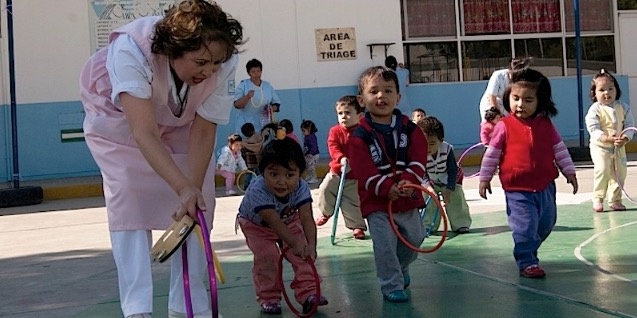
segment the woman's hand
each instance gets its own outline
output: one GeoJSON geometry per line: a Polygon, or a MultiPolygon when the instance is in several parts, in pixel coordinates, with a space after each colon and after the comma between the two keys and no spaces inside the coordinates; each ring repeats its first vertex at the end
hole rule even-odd
{"type": "Polygon", "coordinates": [[[177,221],[182,219],[184,215],[188,214],[193,220],[197,220],[197,208],[204,212],[206,211],[205,201],[201,192],[199,189],[193,186],[188,186],[180,190],[178,194],[179,198],[180,204],[179,208],[173,213],[172,218],[177,221]]]}

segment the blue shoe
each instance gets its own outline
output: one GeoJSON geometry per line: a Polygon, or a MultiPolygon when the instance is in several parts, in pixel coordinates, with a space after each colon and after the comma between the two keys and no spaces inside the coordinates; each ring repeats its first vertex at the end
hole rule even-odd
{"type": "Polygon", "coordinates": [[[384,295],[384,297],[387,301],[392,302],[398,303],[407,302],[409,301],[409,297],[405,292],[404,290],[398,290],[390,292],[388,295],[384,295]]]}
{"type": "Polygon", "coordinates": [[[411,280],[410,279],[410,275],[408,274],[404,274],[404,289],[408,288],[410,285],[411,280]]]}

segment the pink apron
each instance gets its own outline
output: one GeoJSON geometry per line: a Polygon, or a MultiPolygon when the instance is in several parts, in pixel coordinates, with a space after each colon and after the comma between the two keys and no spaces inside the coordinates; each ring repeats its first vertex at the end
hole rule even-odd
{"type": "MultiPolygon", "coordinates": [[[[81,75],[80,83],[82,100],[86,114],[83,127],[87,144],[102,174],[107,211],[110,231],[166,229],[172,222],[171,214],[179,207],[180,202],[178,196],[169,186],[150,166],[141,153],[133,138],[122,109],[111,102],[111,84],[105,64],[108,46],[96,53],[90,58],[81,75]]],[[[217,80],[214,76],[199,84],[191,87],[182,117],[175,117],[169,107],[169,88],[168,84],[169,64],[165,56],[152,54],[150,48],[150,36],[154,31],[154,24],[162,17],[149,17],[136,20],[114,31],[108,40],[112,41],[120,34],[125,33],[129,34],[147,58],[153,71],[152,84],[152,102],[155,107],[155,114],[163,143],[175,162],[187,176],[187,159],[189,130],[197,109],[209,95],[213,93],[217,80]]],[[[203,191],[207,209],[206,218],[211,229],[215,204],[214,169],[215,165],[213,156],[204,180],[203,191]]]]}

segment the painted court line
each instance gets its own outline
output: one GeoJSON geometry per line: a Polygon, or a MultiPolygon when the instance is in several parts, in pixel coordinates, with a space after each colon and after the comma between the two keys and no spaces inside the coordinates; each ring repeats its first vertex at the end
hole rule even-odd
{"type": "Polygon", "coordinates": [[[616,229],[635,224],[637,224],[637,221],[633,221],[628,223],[607,229],[603,231],[592,236],[588,239],[579,245],[575,248],[574,253],[577,259],[589,266],[593,267],[599,271],[610,276],[615,278],[619,280],[635,284],[636,282],[632,280],[617,274],[612,273],[608,270],[604,269],[592,262],[587,260],[581,253],[582,248],[589,244],[600,236],[606,233],[616,229]]]}
{"type": "Polygon", "coordinates": [[[464,268],[436,260],[436,261],[419,258],[421,260],[430,263],[434,265],[438,264],[455,270],[467,273],[484,278],[503,285],[510,285],[522,290],[563,301],[567,303],[585,307],[595,311],[620,317],[629,318],[637,318],[637,317],[626,313],[602,307],[598,306],[575,299],[566,296],[553,293],[534,288],[511,282],[492,276],[480,273],[464,268]]]}

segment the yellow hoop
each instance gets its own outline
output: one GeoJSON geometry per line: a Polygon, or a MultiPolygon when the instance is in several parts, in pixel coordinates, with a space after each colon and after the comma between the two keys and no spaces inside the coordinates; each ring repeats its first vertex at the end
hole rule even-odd
{"type": "Polygon", "coordinates": [[[256,177],[257,175],[256,173],[250,170],[247,170],[243,171],[237,175],[236,182],[237,187],[241,193],[245,193],[246,188],[245,190],[240,184],[241,178],[244,174],[249,173],[253,175],[253,177],[256,177]]]}
{"type": "MultiPolygon", "coordinates": [[[[216,275],[218,280],[223,284],[225,283],[225,279],[223,271],[220,263],[214,250],[212,250],[212,254],[214,262],[215,272],[216,275]]],[[[202,231],[201,227],[199,225],[195,225],[195,231],[199,239],[200,245],[204,246],[202,231]]]]}

